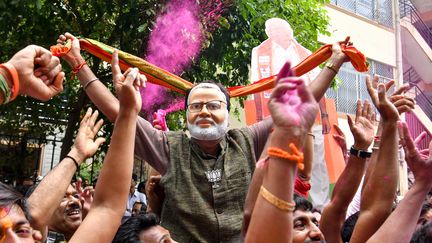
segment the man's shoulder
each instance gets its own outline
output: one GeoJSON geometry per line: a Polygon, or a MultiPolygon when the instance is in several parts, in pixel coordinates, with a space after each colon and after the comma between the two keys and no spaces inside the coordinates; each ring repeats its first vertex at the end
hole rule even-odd
{"type": "Polygon", "coordinates": [[[244,138],[251,138],[252,134],[250,130],[246,127],[241,127],[243,128],[232,128],[227,131],[227,136],[235,139],[244,138]]]}

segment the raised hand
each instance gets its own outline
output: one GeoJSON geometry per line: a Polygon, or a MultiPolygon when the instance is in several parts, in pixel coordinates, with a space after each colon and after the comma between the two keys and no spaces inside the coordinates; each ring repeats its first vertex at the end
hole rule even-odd
{"type": "Polygon", "coordinates": [[[405,151],[405,158],[408,165],[412,171],[414,175],[416,183],[423,183],[429,187],[432,186],[432,159],[431,155],[432,149],[432,141],[429,145],[429,156],[426,158],[420,154],[411,136],[406,123],[405,122],[401,122],[398,124],[402,127],[400,137],[401,137],[402,145],[405,151]]]}
{"type": "Polygon", "coordinates": [[[372,108],[371,104],[366,100],[364,101],[363,106],[361,101],[359,99],[357,102],[356,116],[354,121],[351,116],[347,115],[348,123],[351,131],[354,137],[354,145],[353,145],[356,149],[365,150],[369,147],[373,140],[375,131],[375,124],[376,126],[375,117],[375,113],[372,108]]]}
{"type": "Polygon", "coordinates": [[[336,124],[334,124],[333,127],[335,130],[337,134],[333,134],[333,137],[341,148],[346,150],[347,148],[345,135],[338,125],[336,124]]]}
{"type": "Polygon", "coordinates": [[[93,203],[94,188],[91,186],[86,186],[84,189],[82,186],[82,179],[80,178],[78,178],[76,182],[72,184],[80,196],[81,205],[82,205],[83,218],[85,218],[85,217],[89,211],[91,206],[92,201],[93,203]]]}
{"type": "Polygon", "coordinates": [[[78,39],[76,38],[71,34],[67,32],[63,35],[60,35],[57,40],[58,45],[59,44],[63,44],[67,42],[67,41],[71,41],[71,50],[67,53],[62,55],[61,58],[67,62],[71,67],[76,67],[84,61],[84,60],[81,55],[80,50],[80,44],[78,39]]]}
{"type": "Polygon", "coordinates": [[[352,42],[349,41],[350,39],[349,35],[344,41],[340,41],[333,44],[332,47],[332,56],[338,58],[342,58],[344,62],[350,61],[349,60],[349,58],[342,52],[341,48],[342,44],[344,46],[348,46],[352,45],[352,42]]]}
{"type": "Polygon", "coordinates": [[[80,126],[73,148],[71,149],[71,153],[74,153],[74,158],[81,162],[85,160],[86,158],[91,157],[105,140],[106,139],[101,137],[94,139],[100,129],[103,123],[102,119],[96,122],[98,115],[98,110],[92,113],[92,109],[89,107],[86,113],[80,124],[80,126]]]}
{"type": "Polygon", "coordinates": [[[372,101],[375,106],[379,111],[382,118],[384,122],[393,122],[399,120],[399,113],[397,109],[394,104],[390,102],[390,101],[386,96],[386,92],[391,86],[393,82],[389,82],[386,84],[378,84],[378,78],[379,77],[375,76],[372,81],[368,75],[366,78],[366,83],[367,89],[372,101]]]}
{"type": "Polygon", "coordinates": [[[318,109],[318,104],[304,83],[302,79],[295,77],[290,77],[290,64],[286,63],[283,67],[278,76],[278,80],[276,86],[273,91],[268,104],[269,109],[272,116],[274,125],[278,128],[285,130],[295,129],[299,129],[306,133],[313,125],[318,109]]]}
{"type": "MultiPolygon", "coordinates": [[[[414,99],[411,98],[405,95],[404,95],[406,91],[408,91],[410,87],[409,86],[408,84],[404,84],[389,97],[390,102],[392,102],[396,107],[400,115],[401,114],[405,112],[410,112],[414,107],[415,103],[414,99]]],[[[395,82],[393,80],[386,83],[386,89],[389,90],[392,85],[394,85],[395,82]]]]}
{"type": "Polygon", "coordinates": [[[122,75],[119,65],[118,56],[118,52],[117,50],[113,52],[112,61],[112,71],[114,86],[120,102],[121,106],[131,108],[138,113],[140,111],[142,103],[141,96],[139,89],[145,86],[146,78],[145,76],[140,74],[137,68],[130,68],[122,75]]]}
{"type": "Polygon", "coordinates": [[[146,184],[145,191],[146,189],[147,201],[147,212],[152,212],[157,214],[160,215],[161,211],[161,209],[165,196],[163,187],[160,185],[161,175],[157,175],[155,176],[150,176],[150,177],[146,184]]]}
{"type": "Polygon", "coordinates": [[[94,190],[93,186],[88,186],[84,188],[80,194],[80,199],[82,204],[83,218],[87,215],[90,210],[92,202],[93,202],[94,194],[94,190]]]}
{"type": "Polygon", "coordinates": [[[422,159],[426,159],[430,156],[430,152],[429,149],[420,149],[420,144],[427,135],[427,133],[428,132],[424,131],[421,133],[415,138],[414,143],[419,152],[419,153],[422,158],[422,159]]]}
{"type": "Polygon", "coordinates": [[[347,147],[345,135],[342,130],[341,130],[337,124],[334,124],[333,126],[337,134],[333,134],[333,137],[341,148],[342,152],[345,162],[346,163],[347,163],[348,157],[347,151],[347,147]]]}
{"type": "Polygon", "coordinates": [[[65,74],[61,71],[61,67],[59,59],[51,55],[49,51],[39,46],[34,45],[30,45],[15,54],[8,62],[8,63],[13,65],[19,75],[20,85],[19,94],[24,94],[43,101],[48,100],[63,90],[63,81],[65,74]],[[38,66],[37,70],[34,66],[38,66]]]}

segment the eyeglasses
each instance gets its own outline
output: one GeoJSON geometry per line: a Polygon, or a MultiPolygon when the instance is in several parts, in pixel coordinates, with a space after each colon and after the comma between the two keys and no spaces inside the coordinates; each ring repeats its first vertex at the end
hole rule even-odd
{"type": "Polygon", "coordinates": [[[189,112],[193,113],[198,112],[200,112],[203,108],[205,104],[206,107],[209,112],[220,110],[222,108],[222,104],[227,104],[223,101],[217,100],[211,100],[213,101],[192,103],[187,106],[189,112]]]}

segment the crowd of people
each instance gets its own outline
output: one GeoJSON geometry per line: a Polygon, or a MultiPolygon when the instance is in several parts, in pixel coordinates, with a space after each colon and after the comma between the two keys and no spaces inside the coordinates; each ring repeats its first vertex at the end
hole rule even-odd
{"type": "MultiPolygon", "coordinates": [[[[395,82],[379,83],[377,78],[367,78],[365,82],[372,102],[358,100],[355,117],[346,116],[355,142],[347,152],[345,169],[337,180],[329,203],[321,211],[308,201],[309,181],[312,168],[313,136],[310,131],[318,112],[318,104],[341,66],[348,59],[340,49],[340,45],[348,45],[347,41],[333,44],[332,55],[319,75],[308,85],[300,78],[293,76],[288,62],[279,73],[268,106],[271,116],[251,126],[238,129],[228,129],[228,119],[231,106],[229,92],[218,82],[206,81],[196,84],[185,96],[187,133],[182,131],[160,131],[158,121],[149,122],[138,115],[142,105],[140,90],[147,80],[135,67],[121,73],[117,52],[112,53],[112,72],[115,95],[95,76],[81,55],[79,42],[70,32],[58,37],[59,44],[71,40],[72,49],[60,58],[68,63],[77,75],[84,90],[98,109],[88,109],[81,122],[74,144],[67,155],[42,180],[23,195],[9,185],[0,182],[0,242],[265,242],[428,242],[432,240],[431,205],[427,196],[432,186],[432,145],[426,150],[419,150],[416,146],[420,138],[414,140],[400,116],[414,108],[415,101],[404,94],[409,87],[403,86],[391,94],[387,92],[395,82]],[[103,123],[98,117],[99,110],[115,125],[108,151],[95,187],[83,187],[80,181],[72,183],[73,176],[82,162],[96,152],[105,139],[96,136],[103,123]],[[404,150],[406,162],[415,180],[401,202],[395,202],[399,177],[398,153],[404,150]],[[149,178],[145,187],[146,196],[140,194],[132,174],[135,155],[152,165],[155,175],[149,178]],[[378,122],[374,107],[380,113],[378,122]]],[[[40,100],[47,100],[62,91],[64,75],[59,59],[42,47],[29,45],[0,66],[0,104],[11,102],[19,95],[27,95],[40,100]]],[[[346,149],[344,138],[341,134],[335,138],[346,149]]]]}

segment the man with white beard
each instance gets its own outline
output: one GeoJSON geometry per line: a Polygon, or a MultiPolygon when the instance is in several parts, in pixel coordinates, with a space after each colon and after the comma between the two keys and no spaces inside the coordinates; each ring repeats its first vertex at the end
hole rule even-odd
{"type": "Polygon", "coordinates": [[[161,215],[161,225],[170,230],[172,237],[179,242],[228,242],[239,241],[243,214],[243,206],[249,183],[255,167],[256,158],[261,152],[271,129],[271,120],[267,119],[247,128],[228,130],[228,123],[230,104],[229,96],[225,88],[219,84],[208,82],[203,82],[193,87],[187,95],[185,99],[187,122],[190,137],[184,132],[163,132],[155,129],[144,119],[138,119],[135,153],[147,161],[162,174],[161,184],[165,191],[165,198],[161,215]]]}

